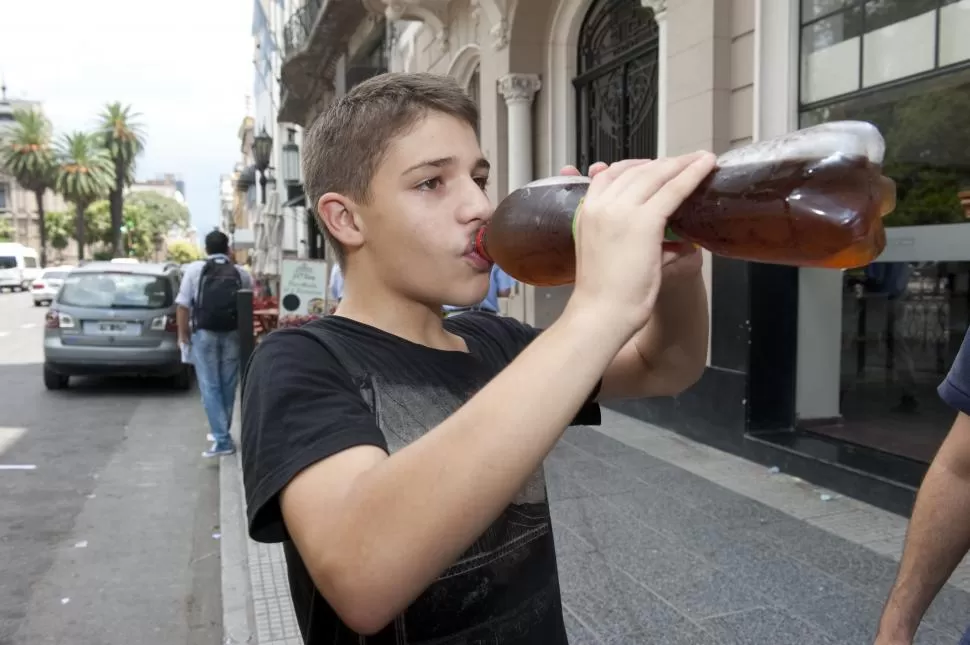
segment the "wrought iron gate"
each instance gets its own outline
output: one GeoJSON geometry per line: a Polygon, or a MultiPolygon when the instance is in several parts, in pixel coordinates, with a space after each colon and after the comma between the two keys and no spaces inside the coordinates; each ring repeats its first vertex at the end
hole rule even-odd
{"type": "Polygon", "coordinates": [[[577,118],[578,164],[584,172],[595,161],[613,162],[625,158],[655,158],[657,150],[658,27],[651,10],[641,6],[641,0],[597,0],[584,19],[579,38],[578,76],[573,80],[577,98],[577,118]]]}

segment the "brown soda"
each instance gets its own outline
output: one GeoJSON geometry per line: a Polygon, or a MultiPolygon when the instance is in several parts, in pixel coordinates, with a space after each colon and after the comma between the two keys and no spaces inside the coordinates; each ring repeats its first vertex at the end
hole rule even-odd
{"type": "MultiPolygon", "coordinates": [[[[895,183],[881,174],[884,142],[876,127],[864,122],[844,121],[824,124],[733,150],[719,157],[715,170],[667,221],[671,232],[718,255],[744,260],[806,267],[853,268],[871,263],[887,244],[881,218],[895,208],[895,183]]],[[[590,184],[586,177],[552,177],[527,184],[501,201],[487,227],[479,234],[479,252],[495,261],[506,273],[523,282],[537,286],[554,286],[572,283],[575,276],[575,249],[572,234],[572,219],[590,184]]]]}

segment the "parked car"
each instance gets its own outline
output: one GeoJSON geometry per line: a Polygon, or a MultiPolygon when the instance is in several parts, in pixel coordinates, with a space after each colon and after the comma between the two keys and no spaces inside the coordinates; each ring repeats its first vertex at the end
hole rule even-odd
{"type": "Polygon", "coordinates": [[[65,278],[74,267],[68,266],[59,266],[61,267],[46,268],[38,278],[34,280],[31,286],[31,291],[35,307],[50,304],[60,288],[65,278]]]}
{"type": "Polygon", "coordinates": [[[44,346],[44,384],[49,389],[67,388],[71,375],[127,375],[168,377],[177,390],[191,387],[192,367],[182,363],[177,338],[175,297],[178,291],[181,274],[177,264],[124,264],[105,262],[90,262],[69,272],[47,313],[44,346]]]}
{"type": "Polygon", "coordinates": [[[30,285],[41,273],[40,263],[38,253],[33,249],[18,243],[0,243],[0,291],[6,290],[23,291],[29,289],[30,285]]]}

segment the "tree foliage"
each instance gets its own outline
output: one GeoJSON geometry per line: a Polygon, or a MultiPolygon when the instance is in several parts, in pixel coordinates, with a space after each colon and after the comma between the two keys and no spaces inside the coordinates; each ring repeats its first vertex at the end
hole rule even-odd
{"type": "Polygon", "coordinates": [[[167,250],[167,259],[170,261],[183,264],[202,259],[202,254],[198,246],[183,240],[178,240],[169,244],[167,250]]]}
{"type": "Polygon", "coordinates": [[[14,235],[14,228],[9,218],[0,218],[0,242],[12,242],[14,235]]]}

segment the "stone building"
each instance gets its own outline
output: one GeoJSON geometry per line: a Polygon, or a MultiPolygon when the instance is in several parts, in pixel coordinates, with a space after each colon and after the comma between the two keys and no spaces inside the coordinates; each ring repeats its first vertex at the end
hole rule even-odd
{"type": "MultiPolygon", "coordinates": [[[[857,118],[875,123],[887,138],[886,172],[899,184],[899,207],[889,220],[889,244],[877,263],[856,271],[805,269],[743,262],[707,255],[704,270],[713,315],[708,368],[700,382],[679,398],[628,402],[618,408],[736,453],[772,464],[895,509],[908,510],[914,488],[952,419],[952,412],[941,408],[933,390],[950,365],[970,319],[970,227],[961,205],[970,189],[970,39],[970,0],[310,0],[288,12],[281,73],[279,121],[306,125],[334,98],[365,78],[388,70],[429,71],[455,76],[480,103],[482,148],[493,165],[492,199],[497,200],[532,179],[557,173],[563,165],[671,155],[707,148],[715,153],[824,121],[857,118]],[[885,270],[903,270],[902,300],[886,291],[874,276],[885,270]]],[[[570,290],[520,287],[509,302],[509,313],[541,328],[560,314],[570,290]]]]}

